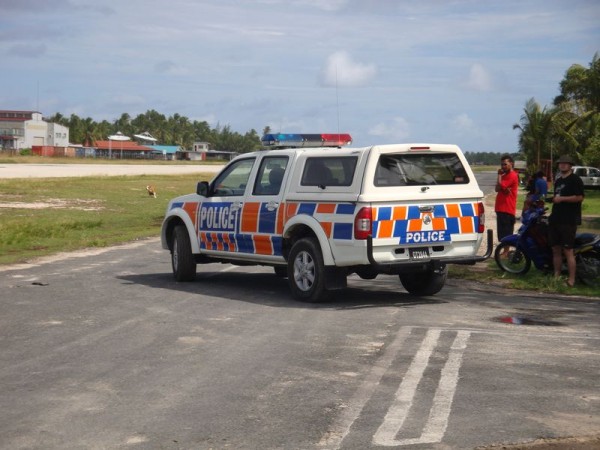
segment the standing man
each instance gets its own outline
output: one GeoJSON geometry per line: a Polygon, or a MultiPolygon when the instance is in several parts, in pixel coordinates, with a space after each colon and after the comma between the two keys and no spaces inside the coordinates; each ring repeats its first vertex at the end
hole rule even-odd
{"type": "Polygon", "coordinates": [[[499,169],[495,189],[497,193],[495,204],[495,211],[497,219],[497,234],[499,242],[504,237],[513,234],[514,225],[515,223],[517,196],[519,184],[518,174],[513,170],[514,160],[510,155],[506,154],[501,157],[501,168],[499,169]]]}
{"type": "Polygon", "coordinates": [[[565,155],[558,158],[558,168],[561,176],[555,180],[552,210],[549,220],[549,240],[552,247],[553,257],[554,276],[558,278],[561,274],[562,260],[563,254],[567,262],[568,272],[567,286],[574,287],[576,272],[576,265],[573,248],[576,234],[577,226],[581,224],[581,207],[584,197],[584,186],[580,177],[572,172],[574,162],[571,157],[565,155]]]}

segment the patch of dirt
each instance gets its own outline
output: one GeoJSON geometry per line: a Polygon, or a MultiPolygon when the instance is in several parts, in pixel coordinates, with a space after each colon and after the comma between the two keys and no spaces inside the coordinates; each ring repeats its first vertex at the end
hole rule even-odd
{"type": "Polygon", "coordinates": [[[561,450],[596,450],[600,449],[600,435],[590,436],[547,439],[546,438],[538,439],[532,442],[519,444],[504,444],[482,447],[478,447],[474,450],[561,450]]]}
{"type": "Polygon", "coordinates": [[[104,209],[104,206],[101,206],[98,201],[93,200],[75,199],[70,200],[60,199],[49,199],[45,201],[29,202],[5,201],[0,201],[0,208],[27,209],[48,209],[52,208],[61,209],[76,209],[86,211],[95,211],[104,209]]]}

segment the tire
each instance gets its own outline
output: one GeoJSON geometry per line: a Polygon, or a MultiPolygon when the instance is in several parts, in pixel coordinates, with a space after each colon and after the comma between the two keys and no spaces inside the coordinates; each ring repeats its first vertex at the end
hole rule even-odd
{"type": "Polygon", "coordinates": [[[172,267],[174,278],[178,281],[194,281],[196,274],[196,264],[194,256],[191,249],[191,245],[189,235],[187,229],[184,225],[177,225],[174,230],[173,235],[171,257],[172,267]]]}
{"type": "Polygon", "coordinates": [[[600,287],[600,255],[588,252],[577,255],[576,264],[576,274],[578,279],[584,284],[591,287],[600,287]]]}
{"type": "Polygon", "coordinates": [[[528,272],[531,266],[531,259],[515,246],[513,243],[500,243],[495,250],[494,257],[496,263],[500,269],[506,272],[514,274],[524,274],[528,272]]]}
{"type": "Polygon", "coordinates": [[[447,276],[448,269],[445,264],[442,269],[436,271],[432,269],[427,271],[422,272],[401,274],[399,276],[400,281],[404,288],[412,295],[424,296],[433,295],[439,292],[445,284],[447,276]]]}
{"type": "Polygon", "coordinates": [[[313,238],[303,238],[296,242],[291,249],[288,261],[288,276],[291,293],[296,300],[313,303],[325,300],[329,298],[329,293],[325,287],[325,272],[322,254],[317,241],[313,238]]]}

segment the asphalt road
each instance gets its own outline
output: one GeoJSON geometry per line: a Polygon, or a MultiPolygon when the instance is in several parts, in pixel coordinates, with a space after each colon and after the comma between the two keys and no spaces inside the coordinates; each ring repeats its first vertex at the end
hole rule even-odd
{"type": "Polygon", "coordinates": [[[330,302],[317,305],[301,304],[290,299],[286,280],[275,277],[270,269],[212,264],[201,267],[194,283],[177,283],[172,279],[168,252],[161,250],[158,238],[113,248],[68,254],[27,265],[0,268],[0,449],[142,448],[147,449],[357,449],[384,448],[448,450],[452,449],[497,448],[542,438],[578,437],[566,446],[534,447],[560,449],[591,449],[599,447],[600,413],[600,307],[598,301],[490,291],[489,287],[454,279],[435,297],[418,298],[408,295],[394,276],[367,281],[352,277],[348,288],[330,302]]]}
{"type": "Polygon", "coordinates": [[[286,280],[275,277],[270,269],[212,264],[201,267],[194,283],[178,283],[172,280],[169,255],[155,239],[91,253],[80,252],[54,260],[0,271],[0,449],[128,448],[163,449],[353,449],[385,448],[449,450],[531,441],[539,437],[587,436],[600,431],[600,309],[597,301],[543,297],[514,292],[488,292],[477,285],[452,280],[436,297],[417,298],[403,291],[396,277],[380,277],[373,281],[351,278],[350,287],[331,302],[310,306],[290,299],[286,280]],[[538,321],[536,325],[519,325],[502,321],[516,316],[538,321]]]}

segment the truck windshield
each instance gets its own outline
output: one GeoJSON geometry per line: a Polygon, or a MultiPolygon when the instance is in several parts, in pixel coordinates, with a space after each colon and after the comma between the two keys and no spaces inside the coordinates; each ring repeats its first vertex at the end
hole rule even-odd
{"type": "Polygon", "coordinates": [[[458,184],[466,184],[470,182],[463,165],[457,155],[453,153],[404,153],[402,154],[384,154],[380,156],[375,174],[374,184],[378,187],[413,185],[458,184]]]}

